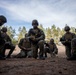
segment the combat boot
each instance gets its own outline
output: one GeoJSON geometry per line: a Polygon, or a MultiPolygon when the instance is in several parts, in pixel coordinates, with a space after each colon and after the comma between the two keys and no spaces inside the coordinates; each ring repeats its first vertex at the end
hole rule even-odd
{"type": "Polygon", "coordinates": [[[41,60],[45,60],[45,57],[40,57],[37,59],[41,60]]]}
{"type": "Polygon", "coordinates": [[[0,60],[5,60],[7,58],[0,56],[0,60]]]}

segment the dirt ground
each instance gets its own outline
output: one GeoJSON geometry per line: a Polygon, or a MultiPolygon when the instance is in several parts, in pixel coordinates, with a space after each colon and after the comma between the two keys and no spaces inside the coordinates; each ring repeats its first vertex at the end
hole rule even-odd
{"type": "MultiPolygon", "coordinates": [[[[70,61],[66,60],[65,49],[63,46],[58,46],[58,50],[59,52],[57,57],[53,58],[52,59],[48,53],[48,58],[47,58],[44,60],[40,60],[32,58],[20,58],[22,59],[18,58],[12,58],[4,60],[0,60],[0,75],[76,75],[76,61],[70,61]]],[[[17,46],[15,51],[14,51],[12,55],[14,55],[18,53],[19,53],[20,50],[17,46]]],[[[7,51],[6,54],[8,53],[7,51]]]]}

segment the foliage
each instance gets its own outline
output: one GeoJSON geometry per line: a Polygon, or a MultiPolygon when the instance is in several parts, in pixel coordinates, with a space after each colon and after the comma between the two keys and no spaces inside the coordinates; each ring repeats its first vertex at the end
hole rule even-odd
{"type": "Polygon", "coordinates": [[[22,29],[20,26],[18,30],[19,31],[18,38],[18,43],[22,37],[23,39],[24,37],[27,32],[25,27],[23,25],[22,29]]]}

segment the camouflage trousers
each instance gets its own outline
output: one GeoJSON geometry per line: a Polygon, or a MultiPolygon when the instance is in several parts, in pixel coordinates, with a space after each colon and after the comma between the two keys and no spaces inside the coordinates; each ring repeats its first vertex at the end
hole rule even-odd
{"type": "Polygon", "coordinates": [[[72,49],[71,53],[72,51],[72,56],[76,56],[76,38],[74,38],[71,42],[71,51],[72,49]]]}
{"type": "Polygon", "coordinates": [[[31,50],[32,51],[27,51],[21,50],[20,53],[13,57],[20,58],[26,58],[28,55],[28,57],[32,57],[33,55],[33,51],[31,50]]]}
{"type": "Polygon", "coordinates": [[[10,49],[9,53],[8,53],[7,57],[10,57],[13,52],[15,48],[16,47],[12,44],[5,44],[5,46],[4,46],[2,54],[5,56],[5,53],[6,49],[10,49]]]}
{"type": "Polygon", "coordinates": [[[37,58],[38,56],[38,48],[39,50],[39,57],[44,57],[43,56],[44,50],[44,40],[40,40],[38,43],[34,44],[32,44],[33,56],[35,58],[37,58]]]}
{"type": "Polygon", "coordinates": [[[70,58],[71,56],[71,46],[65,46],[65,50],[67,51],[65,51],[67,58],[70,58]]]}
{"type": "Polygon", "coordinates": [[[3,52],[4,46],[5,45],[0,45],[0,57],[5,57],[3,53],[4,51],[3,52]]]}

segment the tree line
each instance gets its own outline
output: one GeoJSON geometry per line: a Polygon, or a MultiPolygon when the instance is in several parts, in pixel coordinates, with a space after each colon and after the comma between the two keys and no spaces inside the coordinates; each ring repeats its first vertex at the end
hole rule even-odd
{"type": "MultiPolygon", "coordinates": [[[[47,42],[51,39],[49,38],[53,38],[56,44],[58,44],[61,36],[65,33],[64,28],[60,29],[60,28],[55,26],[55,25],[50,26],[52,27],[44,28],[42,24],[40,24],[39,27],[41,29],[44,31],[46,37],[45,38],[45,39],[47,42]]],[[[16,33],[16,30],[11,27],[13,26],[8,27],[7,25],[8,32],[7,30],[7,34],[11,37],[13,44],[18,44],[18,43],[22,37],[23,39],[24,37],[24,35],[28,32],[25,26],[21,27],[18,28],[18,33],[16,33]]],[[[74,33],[76,33],[75,31],[75,27],[71,27],[71,30],[70,31],[74,33]]],[[[65,27],[67,25],[66,23],[65,27]]]]}

